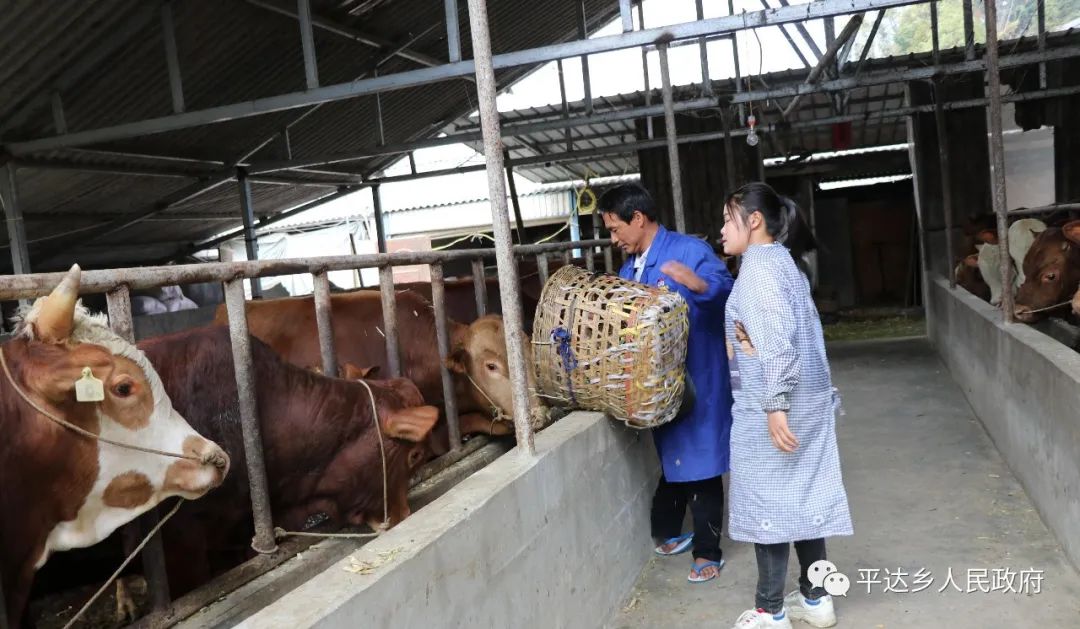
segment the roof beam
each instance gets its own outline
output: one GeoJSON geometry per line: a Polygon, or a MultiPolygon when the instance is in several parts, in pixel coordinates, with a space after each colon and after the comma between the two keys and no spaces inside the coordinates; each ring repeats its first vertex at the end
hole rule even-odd
{"type": "MultiPolygon", "coordinates": [[[[392,74],[200,110],[24,142],[10,143],[7,148],[14,154],[94,144],[183,129],[255,116],[262,114],[347,99],[369,94],[418,86],[475,74],[475,63],[471,60],[456,63],[392,74]]],[[[491,59],[495,70],[543,63],[559,59],[638,47],[661,40],[691,39],[711,34],[741,30],[918,3],[920,0],[821,0],[811,3],[648,29],[584,40],[578,40],[496,55],[491,59]]]]}
{"type": "MultiPolygon", "coordinates": [[[[397,44],[381,36],[365,32],[356,28],[340,24],[312,13],[311,18],[311,26],[343,37],[369,47],[381,50],[394,50],[394,55],[426,67],[435,67],[443,64],[443,60],[406,48],[397,49],[397,44]]],[[[298,11],[282,6],[275,1],[267,0],[245,0],[251,5],[288,17],[299,20],[301,19],[298,11]]]]}
{"type": "MultiPolygon", "coordinates": [[[[831,66],[839,51],[848,40],[852,38],[863,22],[864,14],[860,13],[851,18],[838,37],[832,40],[827,50],[818,63],[811,71],[805,81],[804,85],[812,85],[818,82],[824,72],[831,66]]],[[[782,112],[782,117],[786,119],[797,109],[802,99],[802,95],[796,95],[782,112]]]]}
{"type": "MultiPolygon", "coordinates": [[[[806,28],[802,22],[796,22],[794,26],[801,35],[818,62],[822,59],[823,54],[814,39],[806,28]]],[[[790,7],[788,0],[779,0],[782,7],[790,7]]]]}

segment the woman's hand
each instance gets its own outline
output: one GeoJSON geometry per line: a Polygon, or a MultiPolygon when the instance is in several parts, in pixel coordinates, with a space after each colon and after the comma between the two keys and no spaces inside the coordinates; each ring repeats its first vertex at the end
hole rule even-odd
{"type": "Polygon", "coordinates": [[[661,272],[693,292],[698,294],[702,294],[707,290],[708,286],[705,281],[686,265],[676,261],[667,261],[661,267],[661,272]]]}
{"type": "Polygon", "coordinates": [[[787,415],[786,411],[775,411],[768,414],[768,426],[770,436],[775,447],[783,452],[792,453],[798,448],[799,444],[798,440],[790,431],[788,426],[787,415]]]}

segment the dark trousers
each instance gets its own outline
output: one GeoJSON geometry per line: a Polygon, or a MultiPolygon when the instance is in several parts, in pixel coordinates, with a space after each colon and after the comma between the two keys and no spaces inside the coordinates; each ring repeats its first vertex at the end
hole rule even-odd
{"type": "Polygon", "coordinates": [[[668,482],[662,474],[652,501],[651,526],[653,537],[664,540],[680,536],[687,506],[689,506],[694,523],[693,557],[712,561],[721,561],[720,537],[724,511],[724,490],[721,476],[696,481],[682,482],[668,482]]]}
{"type": "MultiPolygon", "coordinates": [[[[772,614],[778,614],[783,607],[784,592],[786,580],[790,547],[789,543],[755,544],[759,575],[756,593],[756,606],[772,614]]],[[[826,559],[825,539],[817,539],[793,542],[801,567],[799,582],[800,590],[803,596],[811,600],[815,600],[827,594],[823,588],[813,588],[808,578],[807,571],[814,562],[826,559]]]]}

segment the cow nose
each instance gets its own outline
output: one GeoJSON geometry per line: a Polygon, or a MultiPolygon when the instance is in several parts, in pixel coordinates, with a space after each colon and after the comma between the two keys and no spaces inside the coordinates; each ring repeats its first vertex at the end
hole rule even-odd
{"type": "Polygon", "coordinates": [[[1015,318],[1019,320],[1024,321],[1031,318],[1033,314],[1031,307],[1018,305],[1014,309],[1014,314],[1015,318]]]}
{"type": "Polygon", "coordinates": [[[228,472],[230,467],[230,458],[226,452],[219,446],[215,443],[210,441],[205,441],[197,454],[200,458],[200,462],[202,465],[214,468],[219,474],[219,481],[224,479],[228,472]]]}

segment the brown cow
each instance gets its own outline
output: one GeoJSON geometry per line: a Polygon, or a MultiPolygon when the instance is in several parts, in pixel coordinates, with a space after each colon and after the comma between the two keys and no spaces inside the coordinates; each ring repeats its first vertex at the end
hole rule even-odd
{"type": "MultiPolygon", "coordinates": [[[[284,362],[269,347],[253,337],[251,343],[262,440],[274,524],[289,530],[302,530],[309,517],[324,512],[332,524],[377,525],[383,521],[382,465],[369,392],[362,384],[324,377],[284,362]]],[[[237,461],[245,461],[228,328],[221,326],[209,326],[143,341],[140,345],[158,370],[176,407],[184,412],[194,426],[217,439],[237,461]]],[[[253,530],[246,466],[240,464],[230,479],[209,497],[180,511],[165,527],[166,547],[177,558],[168,562],[173,596],[180,595],[244,559],[253,530]],[[241,549],[239,553],[220,552],[232,545],[241,549]]],[[[374,397],[386,451],[389,525],[395,525],[410,514],[406,495],[410,474],[427,458],[426,437],[437,420],[438,410],[425,404],[416,386],[404,378],[367,382],[374,397]]]]}
{"type": "Polygon", "coordinates": [[[1047,310],[1057,307],[1066,307],[1080,281],[1080,221],[1073,221],[1060,228],[1054,227],[1048,228],[1036,237],[1024,260],[1025,282],[1021,285],[1016,298],[1015,317],[1022,322],[1032,323],[1046,316],[1047,310]]]}
{"type": "MultiPolygon", "coordinates": [[[[502,320],[499,316],[489,315],[467,325],[449,321],[451,352],[448,363],[454,373],[455,397],[460,415],[462,433],[508,434],[513,431],[508,422],[493,422],[493,415],[512,416],[512,397],[502,320]]],[[[313,299],[309,297],[247,302],[249,332],[269,345],[286,360],[302,367],[321,364],[313,299]]],[[[415,383],[426,401],[439,405],[443,400],[434,314],[430,303],[414,292],[401,290],[395,294],[402,375],[415,383]]],[[[367,368],[378,367],[380,375],[388,373],[380,294],[369,291],[331,294],[335,347],[338,360],[367,368]]],[[[442,454],[448,447],[443,424],[431,444],[434,454],[442,454]]],[[[534,392],[531,401],[534,426],[545,422],[544,410],[534,392]]],[[[221,323],[228,321],[224,306],[218,308],[215,321],[221,323]]],[[[525,333],[526,360],[531,363],[531,346],[525,333]]],[[[534,389],[533,374],[529,369],[529,386],[534,389]]]]}
{"type": "Polygon", "coordinates": [[[967,256],[956,265],[955,272],[956,284],[982,300],[987,301],[991,301],[991,289],[987,282],[985,281],[978,264],[979,254],[972,254],[967,256]]]}
{"type": "Polygon", "coordinates": [[[49,297],[37,301],[22,322],[16,336],[1,347],[7,367],[0,386],[0,479],[0,578],[3,582],[7,616],[12,626],[20,626],[34,574],[54,552],[93,545],[171,495],[196,499],[223,481],[230,461],[222,449],[196,432],[173,407],[158,375],[141,352],[107,328],[104,318],[91,316],[77,301],[81,273],[76,265],[49,297]],[[195,460],[139,451],[101,442],[50,421],[40,409],[91,433],[125,444],[192,456],[195,460]],[[102,401],[78,401],[75,386],[87,370],[103,382],[102,401]],[[28,394],[36,409],[18,393],[28,394]]]}

